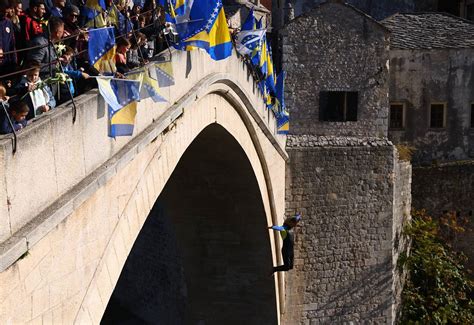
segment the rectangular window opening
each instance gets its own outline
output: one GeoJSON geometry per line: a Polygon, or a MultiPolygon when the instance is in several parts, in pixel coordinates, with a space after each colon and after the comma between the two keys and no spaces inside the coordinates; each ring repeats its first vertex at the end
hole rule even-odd
{"type": "Polygon", "coordinates": [[[393,129],[403,129],[405,126],[405,105],[402,103],[391,103],[390,106],[390,115],[389,119],[390,123],[390,128],[393,129]]]}
{"type": "Polygon", "coordinates": [[[441,103],[434,103],[436,104],[431,104],[430,111],[430,128],[444,128],[445,126],[445,113],[446,105],[441,103]]]}
{"type": "Polygon", "coordinates": [[[349,121],[357,121],[358,99],[358,92],[334,91],[321,91],[319,101],[319,120],[322,121],[342,122],[349,121]]]}
{"type": "Polygon", "coordinates": [[[466,7],[466,19],[473,21],[474,21],[474,3],[470,4],[469,3],[466,7]]]}
{"type": "Polygon", "coordinates": [[[473,128],[474,128],[474,103],[471,103],[470,110],[470,127],[473,128]]]}

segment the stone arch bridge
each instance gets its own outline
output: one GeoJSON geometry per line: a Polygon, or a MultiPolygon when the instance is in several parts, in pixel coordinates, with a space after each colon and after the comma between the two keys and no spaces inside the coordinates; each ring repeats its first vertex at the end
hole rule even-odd
{"type": "Polygon", "coordinates": [[[137,323],[157,323],[225,324],[278,324],[283,307],[283,278],[269,276],[270,266],[279,262],[279,239],[266,229],[267,225],[281,223],[284,212],[286,154],[284,150],[285,136],[277,135],[275,120],[265,107],[250,73],[243,62],[234,56],[222,62],[211,61],[205,52],[173,52],[172,59],[176,84],[163,90],[170,103],[158,105],[147,99],[139,104],[134,137],[111,139],[107,137],[107,116],[104,102],[95,91],[77,98],[77,121],[73,124],[71,106],[55,109],[18,134],[18,151],[13,156],[11,136],[0,137],[0,324],[24,323],[114,323],[116,318],[137,323]]]}

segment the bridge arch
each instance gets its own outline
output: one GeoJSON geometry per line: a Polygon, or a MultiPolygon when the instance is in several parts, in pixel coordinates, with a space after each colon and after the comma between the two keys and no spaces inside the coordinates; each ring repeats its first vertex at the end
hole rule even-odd
{"type": "MultiPolygon", "coordinates": [[[[276,174],[270,170],[278,168],[280,173],[284,171],[284,162],[273,144],[262,145],[262,140],[267,141],[267,137],[249,113],[248,106],[253,105],[235,81],[216,74],[201,81],[198,88],[183,98],[186,107],[181,116],[147,146],[140,151],[121,172],[123,178],[120,182],[120,188],[134,189],[122,197],[123,203],[119,210],[123,211],[117,220],[116,227],[111,231],[109,240],[100,259],[74,318],[75,323],[91,322],[96,323],[100,321],[119,278],[120,274],[139,232],[168,181],[188,149],[192,150],[194,141],[203,141],[200,135],[208,139],[210,134],[221,134],[223,139],[239,147],[248,163],[247,177],[250,170],[256,187],[253,192],[259,195],[257,202],[262,205],[254,210],[257,215],[258,232],[260,237],[258,241],[265,254],[259,252],[251,255],[252,264],[245,264],[247,269],[257,271],[257,278],[261,281],[260,294],[254,292],[255,297],[268,297],[269,292],[273,297],[265,304],[267,312],[261,314],[272,318],[268,323],[278,322],[279,314],[279,287],[277,281],[273,281],[268,275],[271,264],[276,263],[279,255],[274,253],[279,249],[273,233],[265,232],[266,225],[278,221],[275,206],[275,196],[273,184],[276,174]],[[126,235],[124,228],[130,228],[131,223],[135,225],[135,233],[126,235]],[[273,282],[270,290],[267,284],[273,282]],[[133,171],[127,176],[127,170],[133,171]],[[255,256],[260,256],[260,262],[255,256]],[[265,238],[263,243],[260,238],[265,238]]],[[[280,184],[279,199],[283,200],[284,186],[280,184]]],[[[257,252],[258,245],[254,243],[252,247],[257,252]]],[[[249,294],[246,299],[251,302],[249,294]]],[[[209,276],[206,272],[202,277],[209,276]]],[[[263,323],[259,321],[254,324],[263,323]]]]}
{"type": "Polygon", "coordinates": [[[186,150],[146,219],[125,264],[101,322],[105,324],[116,324],[120,322],[166,324],[240,324],[244,318],[248,324],[277,324],[277,315],[275,289],[273,278],[269,276],[272,257],[265,213],[259,188],[251,166],[243,150],[234,138],[219,124],[214,123],[204,129],[186,150]]]}

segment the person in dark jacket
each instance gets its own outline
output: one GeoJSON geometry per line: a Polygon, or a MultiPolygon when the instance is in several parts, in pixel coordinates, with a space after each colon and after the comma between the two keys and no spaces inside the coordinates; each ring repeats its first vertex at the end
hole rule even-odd
{"type": "Polygon", "coordinates": [[[37,47],[27,52],[26,61],[34,61],[39,62],[42,66],[40,73],[40,76],[43,78],[49,76],[51,67],[55,67],[58,59],[56,55],[55,49],[52,43],[59,41],[63,37],[64,31],[64,22],[60,18],[54,17],[50,17],[48,25],[49,32],[50,33],[46,32],[36,37],[31,41],[31,46],[37,47]]]}
{"type": "Polygon", "coordinates": [[[19,101],[13,101],[6,110],[6,115],[4,109],[0,106],[0,134],[8,134],[14,131],[18,131],[23,128],[27,126],[27,122],[26,117],[29,111],[28,107],[25,102],[19,101]],[[13,124],[13,129],[11,128],[13,124]]]}
{"type": "Polygon", "coordinates": [[[64,0],[54,0],[53,2],[53,6],[50,11],[50,16],[52,17],[56,17],[63,18],[63,10],[65,9],[66,5],[66,1],[64,0]]]}
{"type": "Polygon", "coordinates": [[[38,62],[34,61],[30,61],[25,64],[25,68],[29,70],[25,74],[20,80],[15,87],[17,91],[17,95],[22,101],[26,103],[29,108],[29,112],[27,116],[27,121],[42,114],[52,109],[56,106],[56,102],[49,85],[42,85],[42,81],[40,77],[40,66],[38,62]]]}
{"type": "Polygon", "coordinates": [[[82,79],[88,79],[89,75],[76,67],[74,61],[73,62],[74,56],[74,51],[71,47],[67,46],[66,47],[65,51],[60,60],[63,67],[63,71],[73,80],[67,82],[65,86],[60,88],[60,96],[57,102],[57,106],[71,99],[71,95],[72,96],[78,95],[77,94],[74,84],[78,81],[82,79]],[[69,89],[65,87],[68,85],[69,89]]]}
{"type": "MultiPolygon", "coordinates": [[[[16,50],[15,41],[15,29],[13,24],[11,20],[6,17],[5,13],[7,9],[6,5],[2,4],[0,7],[0,75],[6,74],[12,72],[16,70],[17,57],[15,53],[4,54],[4,53],[14,51],[16,50]]],[[[12,10],[13,12],[13,8],[8,8],[12,10]]]]}
{"type": "Polygon", "coordinates": [[[267,228],[279,231],[283,240],[282,255],[284,264],[279,266],[273,267],[272,273],[282,271],[288,271],[293,268],[294,254],[294,235],[292,229],[298,224],[301,219],[301,215],[298,214],[285,220],[283,226],[272,226],[267,228]]]}

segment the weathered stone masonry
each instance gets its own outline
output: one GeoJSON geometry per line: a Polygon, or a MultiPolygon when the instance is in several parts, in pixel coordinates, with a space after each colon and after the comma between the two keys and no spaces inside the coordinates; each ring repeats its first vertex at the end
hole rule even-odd
{"type": "Polygon", "coordinates": [[[290,136],[287,147],[291,160],[287,177],[287,215],[300,210],[304,216],[302,227],[297,229],[296,240],[295,271],[288,273],[286,292],[286,309],[282,319],[284,324],[309,324],[354,322],[393,323],[396,306],[394,288],[398,281],[395,272],[393,255],[394,244],[403,220],[401,211],[406,211],[409,206],[409,182],[406,177],[410,169],[408,164],[398,165],[394,148],[388,141],[379,139],[343,139],[308,136],[290,136]]]}
{"type": "MultiPolygon", "coordinates": [[[[395,323],[399,299],[401,279],[395,267],[399,251],[404,247],[400,234],[404,218],[410,215],[410,163],[399,163],[396,151],[392,143],[386,139],[388,127],[388,83],[389,35],[388,30],[370,17],[353,7],[337,1],[328,1],[288,23],[280,32],[282,67],[287,72],[286,87],[286,102],[292,118],[287,148],[291,161],[287,170],[286,215],[301,211],[304,217],[302,225],[296,232],[295,270],[287,273],[285,305],[282,317],[282,324],[338,324],[347,322],[385,324],[395,323]],[[358,92],[357,117],[336,122],[320,117],[320,93],[329,92],[358,92]]],[[[325,109],[340,109],[340,102],[333,103],[325,109]]]]}
{"type": "Polygon", "coordinates": [[[387,136],[388,118],[388,53],[389,39],[388,30],[369,17],[352,7],[335,3],[326,3],[299,17],[287,24],[279,33],[282,53],[282,65],[287,74],[285,85],[286,104],[290,110],[292,118],[291,130],[292,134],[307,134],[349,136],[387,136]],[[359,100],[357,122],[319,122],[319,91],[359,91],[359,100]]]}

